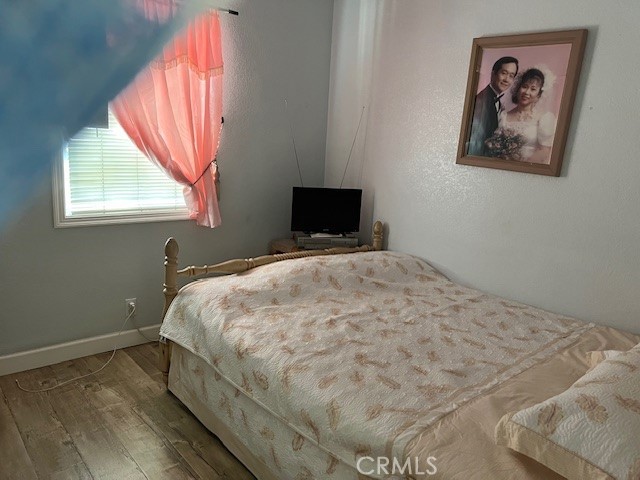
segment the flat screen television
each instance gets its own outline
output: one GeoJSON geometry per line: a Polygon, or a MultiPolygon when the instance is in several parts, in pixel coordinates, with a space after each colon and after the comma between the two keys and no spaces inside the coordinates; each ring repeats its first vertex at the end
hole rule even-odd
{"type": "Polygon", "coordinates": [[[362,189],[319,188],[309,187],[293,187],[291,225],[291,230],[312,233],[322,232],[339,234],[359,231],[362,189]]]}

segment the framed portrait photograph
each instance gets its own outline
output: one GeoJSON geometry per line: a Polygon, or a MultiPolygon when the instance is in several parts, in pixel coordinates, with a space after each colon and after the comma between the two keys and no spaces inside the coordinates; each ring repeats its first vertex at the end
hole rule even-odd
{"type": "Polygon", "coordinates": [[[562,163],[581,67],[588,30],[576,30],[477,38],[473,40],[464,108],[456,163],[461,164],[554,176],[560,176],[562,163]]]}

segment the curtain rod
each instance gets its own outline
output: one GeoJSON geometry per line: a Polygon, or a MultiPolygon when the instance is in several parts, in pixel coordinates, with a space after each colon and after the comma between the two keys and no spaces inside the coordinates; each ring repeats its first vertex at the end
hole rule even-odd
{"type": "Polygon", "coordinates": [[[239,12],[234,10],[220,7],[210,7],[210,10],[213,10],[228,13],[232,15],[238,16],[239,14],[239,12]]]}
{"type": "MultiPolygon", "coordinates": [[[[206,9],[228,13],[232,15],[238,16],[239,12],[238,11],[214,5],[213,3],[218,3],[211,0],[167,0],[170,2],[175,2],[174,5],[183,5],[194,4],[204,10],[206,9]]],[[[168,1],[166,0],[155,0],[161,3],[163,1],[168,1]]]]}

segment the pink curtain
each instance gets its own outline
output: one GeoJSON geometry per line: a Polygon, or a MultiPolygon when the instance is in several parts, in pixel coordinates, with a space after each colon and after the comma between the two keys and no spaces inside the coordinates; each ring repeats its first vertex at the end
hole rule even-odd
{"type": "Polygon", "coordinates": [[[111,102],[111,107],[119,122],[130,137],[147,156],[172,178],[184,186],[185,201],[190,213],[190,218],[195,219],[198,225],[213,227],[220,225],[221,221],[218,203],[218,174],[216,158],[222,123],[222,75],[223,69],[220,28],[217,12],[203,14],[192,22],[169,43],[158,57],[148,65],[122,93],[111,102]]]}

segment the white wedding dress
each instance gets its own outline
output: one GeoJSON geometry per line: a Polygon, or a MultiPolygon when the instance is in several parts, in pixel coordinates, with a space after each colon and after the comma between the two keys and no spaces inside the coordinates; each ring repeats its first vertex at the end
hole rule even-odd
{"type": "Polygon", "coordinates": [[[538,145],[542,146],[551,147],[553,143],[556,125],[556,117],[550,112],[538,112],[534,110],[531,116],[525,119],[520,120],[509,119],[506,111],[502,111],[499,116],[499,128],[506,129],[511,129],[525,138],[525,144],[521,147],[522,161],[527,161],[528,158],[532,156],[538,145]]]}

